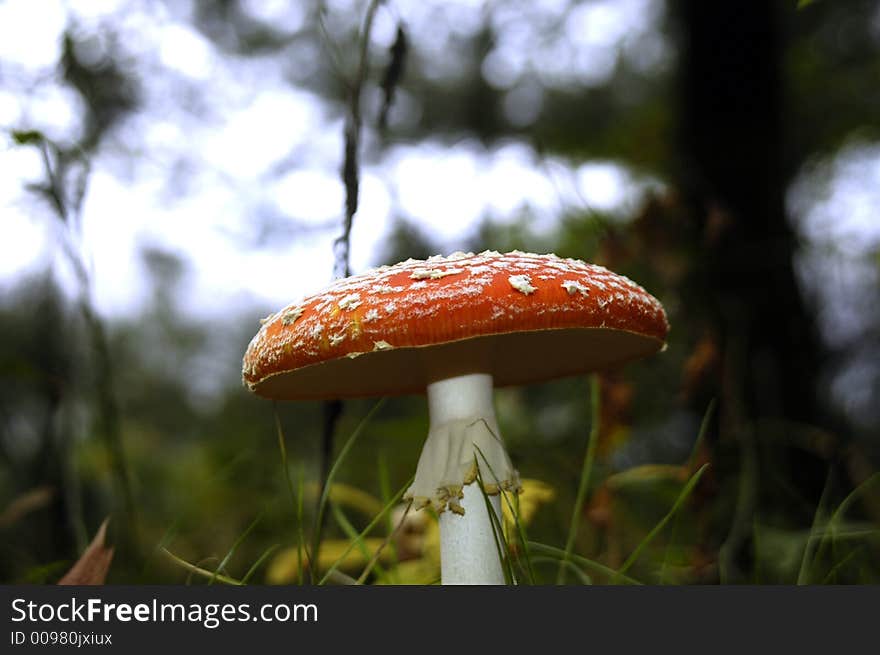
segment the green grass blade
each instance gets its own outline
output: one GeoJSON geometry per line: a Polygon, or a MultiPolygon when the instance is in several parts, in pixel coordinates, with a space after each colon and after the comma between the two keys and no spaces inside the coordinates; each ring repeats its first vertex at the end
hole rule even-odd
{"type": "MultiPolygon", "coordinates": [[[[373,568],[378,568],[377,563],[381,554],[386,547],[393,542],[393,540],[406,520],[412,505],[412,500],[407,505],[405,510],[398,524],[391,530],[386,538],[370,559],[361,574],[357,580],[357,584],[363,584],[373,568]]],[[[380,569],[380,575],[384,577],[386,573],[380,569]]]]}
{"type": "Polygon", "coordinates": [[[880,482],[880,472],[873,474],[857,486],[840,504],[832,516],[831,522],[836,524],[846,513],[851,505],[872,486],[880,482]]]}
{"type": "MultiPolygon", "coordinates": [[[[474,443],[475,448],[498,486],[503,501],[507,506],[513,518],[514,524],[526,564],[524,571],[530,584],[535,584],[535,576],[528,547],[528,538],[524,527],[519,520],[518,501],[515,506],[511,501],[508,492],[502,487],[500,479],[494,471],[485,455],[479,447],[474,443]]],[[[487,424],[487,429],[491,430],[487,424]]],[[[517,556],[517,560],[521,559],[517,556]]]]}
{"type": "Polygon", "coordinates": [[[717,560],[719,580],[722,585],[730,582],[732,575],[736,575],[738,580],[740,573],[737,568],[735,554],[751,533],[758,500],[759,474],[758,450],[753,428],[749,426],[743,426],[735,432],[740,454],[740,469],[738,477],[738,486],[731,524],[726,537],[718,550],[717,560]]]}
{"type": "Polygon", "coordinates": [[[241,586],[242,582],[233,578],[219,574],[215,571],[211,571],[200,567],[189,562],[171,553],[167,548],[162,547],[161,551],[165,556],[191,573],[213,580],[236,586],[241,586]]]}
{"type": "Polygon", "coordinates": [[[274,544],[265,550],[249,569],[246,574],[241,580],[242,585],[247,584],[251,578],[270,555],[276,551],[280,546],[280,544],[274,544]]]}
{"type": "Polygon", "coordinates": [[[330,504],[331,513],[338,526],[340,527],[347,538],[354,542],[355,546],[365,558],[370,558],[370,554],[358,532],[337,503],[331,501],[330,504]]]}
{"type": "Polygon", "coordinates": [[[295,509],[297,524],[298,583],[302,585],[303,568],[302,564],[303,558],[303,550],[305,550],[305,556],[311,561],[304,536],[303,519],[304,473],[302,465],[298,473],[297,488],[295,492],[290,473],[286,443],[276,403],[273,402],[274,417],[282,466],[290,499],[295,509]]]}
{"type": "Polygon", "coordinates": [[[706,463],[693,474],[677,498],[672,507],[669,511],[640,542],[636,548],[625,561],[619,570],[620,574],[625,573],[638,559],[641,553],[662,530],[675,514],[688,497],[710,464],[706,463]]]}
{"type": "Polygon", "coordinates": [[[481,472],[477,463],[475,454],[475,459],[474,463],[477,467],[476,480],[483,498],[487,512],[489,517],[497,552],[505,580],[505,585],[512,585],[516,582],[509,556],[509,548],[503,533],[503,526],[500,518],[496,513],[489,495],[486,491],[481,472]]]}
{"type": "MultiPolygon", "coordinates": [[[[377,460],[377,464],[380,494],[380,500],[383,504],[387,503],[392,494],[390,475],[386,453],[384,449],[378,453],[377,460]]],[[[397,547],[392,540],[388,545],[390,553],[391,570],[395,570],[399,562],[397,547]]],[[[396,533],[402,522],[395,526],[393,522],[393,516],[389,514],[386,521],[386,528],[389,533],[396,533]]],[[[405,512],[409,513],[409,506],[405,512]]]]}
{"type": "MultiPolygon", "coordinates": [[[[851,492],[847,496],[838,506],[829,520],[827,526],[827,535],[833,545],[836,534],[837,527],[840,523],[852,504],[866,492],[871,487],[880,481],[880,472],[872,475],[862,482],[851,492]]],[[[828,541],[823,537],[819,544],[815,560],[820,561],[826,550],[828,541]]]]}
{"type": "MultiPolygon", "coordinates": [[[[373,556],[365,544],[364,539],[349,520],[342,509],[338,504],[331,501],[330,505],[334,518],[347,537],[354,543],[356,547],[361,553],[367,562],[371,561],[373,556]]],[[[380,568],[380,574],[385,573],[380,568]]]]}
{"type": "Polygon", "coordinates": [[[312,556],[309,561],[313,580],[317,579],[318,572],[317,567],[318,553],[320,545],[320,529],[329,495],[330,489],[341,464],[367,425],[373,417],[385,403],[385,397],[377,402],[359,423],[348,439],[331,467],[324,484],[318,506],[311,551],[312,556]]]}
{"type": "MultiPolygon", "coordinates": [[[[262,518],[264,513],[262,511],[236,540],[216,568],[215,573],[218,573],[225,568],[228,563],[241,544],[253,530],[262,518]]],[[[208,581],[209,585],[213,584],[215,577],[208,581]]]]}
{"type": "Polygon", "coordinates": [[[574,507],[572,513],[568,534],[565,546],[563,559],[561,560],[557,576],[556,584],[565,584],[565,563],[570,560],[579,527],[582,508],[588,490],[599,433],[601,404],[600,399],[600,386],[598,376],[594,374],[590,376],[591,418],[591,424],[587,448],[583,463],[574,507]]]}
{"type": "MultiPolygon", "coordinates": [[[[707,431],[716,408],[717,403],[715,397],[710,402],[705,412],[695,441],[687,461],[687,471],[693,470],[696,463],[700,448],[704,442],[707,431]]],[[[668,542],[664,551],[664,555],[661,565],[659,579],[660,584],[665,584],[666,571],[668,566],[669,556],[677,534],[679,515],[676,515],[670,530],[670,537],[668,542]]]]}
{"type": "MultiPolygon", "coordinates": [[[[144,558],[143,566],[141,568],[141,574],[146,575],[149,567],[155,556],[162,554],[162,549],[168,547],[177,535],[178,529],[182,521],[183,510],[179,510],[174,517],[171,523],[148,556],[144,558]]],[[[252,454],[253,448],[247,448],[241,450],[227,462],[214,474],[208,478],[208,482],[212,483],[224,480],[248,455],[252,454]]]]}
{"type": "Polygon", "coordinates": [[[197,569],[207,570],[206,565],[210,562],[219,562],[219,558],[215,556],[209,556],[195,563],[193,568],[188,575],[185,583],[188,587],[192,583],[192,579],[194,574],[197,569]]]}
{"type": "Polygon", "coordinates": [[[708,428],[716,410],[717,402],[714,397],[709,403],[703,417],[697,437],[692,448],[687,463],[690,470],[694,468],[701,446],[705,442],[705,438],[708,428]]]}
{"type": "MultiPolygon", "coordinates": [[[[380,499],[381,503],[386,503],[391,496],[392,492],[391,486],[390,475],[387,458],[383,449],[377,454],[377,465],[380,499]]],[[[392,524],[393,520],[390,516],[387,522],[387,527],[390,532],[394,527],[392,524]]]]}
{"type": "Polygon", "coordinates": [[[830,584],[833,579],[835,579],[837,572],[852,560],[855,556],[864,552],[866,548],[862,547],[853,549],[850,553],[834,565],[829,572],[821,582],[822,585],[830,584]]]}
{"type": "Polygon", "coordinates": [[[839,540],[854,539],[859,539],[867,537],[875,537],[880,535],[880,528],[865,528],[861,529],[839,530],[835,529],[833,533],[829,530],[822,530],[812,535],[810,539],[820,539],[830,535],[835,539],[839,540]]]}
{"type": "Polygon", "coordinates": [[[813,518],[810,534],[806,541],[797,579],[797,584],[802,585],[807,584],[809,580],[809,570],[810,566],[813,562],[813,555],[818,545],[817,541],[812,538],[813,534],[819,530],[819,526],[825,519],[825,508],[830,491],[832,478],[831,472],[829,472],[813,518]]]}
{"type": "MultiPolygon", "coordinates": [[[[566,561],[564,563],[567,569],[577,577],[583,585],[592,585],[593,583],[589,575],[577,566],[574,562],[566,561]]],[[[538,564],[547,563],[551,564],[555,567],[562,561],[556,558],[544,556],[533,557],[533,563],[538,564]]]]}
{"type": "MultiPolygon", "coordinates": [[[[370,523],[359,533],[360,538],[366,537],[384,518],[389,511],[391,511],[412,483],[414,475],[406,483],[389,501],[370,523]]],[[[323,584],[328,580],[348,554],[354,548],[355,544],[351,543],[347,548],[328,570],[320,580],[319,584],[323,584]]]]}
{"type": "MultiPolygon", "coordinates": [[[[610,580],[620,581],[634,585],[640,585],[642,584],[638,581],[594,560],[589,559],[573,553],[569,553],[567,561],[573,562],[582,567],[605,576],[610,580]]],[[[529,545],[533,552],[548,555],[560,561],[564,560],[566,553],[564,550],[538,542],[531,541],[529,545]]]]}
{"type": "Polygon", "coordinates": [[[297,567],[298,565],[297,577],[299,586],[303,584],[303,574],[304,570],[303,563],[303,554],[305,550],[308,557],[304,528],[304,481],[305,475],[304,466],[299,465],[296,495],[297,540],[297,567]]]}
{"type": "MultiPolygon", "coordinates": [[[[819,537],[819,542],[814,559],[814,563],[821,562],[830,543],[834,553],[837,538],[842,536],[837,528],[853,503],[866,493],[869,488],[880,481],[880,473],[874,473],[862,482],[852,491],[847,495],[830,517],[823,532],[819,537]]],[[[839,568],[836,564],[833,569],[836,573],[839,568]]],[[[812,532],[808,539],[814,539],[812,532]]]]}

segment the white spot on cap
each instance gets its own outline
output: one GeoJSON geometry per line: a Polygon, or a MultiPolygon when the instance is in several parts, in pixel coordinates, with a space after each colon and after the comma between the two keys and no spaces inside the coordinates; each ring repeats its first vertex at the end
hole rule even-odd
{"type": "Polygon", "coordinates": [[[363,317],[362,321],[365,322],[373,321],[379,319],[379,312],[375,309],[369,309],[363,317]]]}
{"type": "Polygon", "coordinates": [[[464,272],[464,270],[459,268],[448,268],[444,270],[421,268],[412,272],[409,277],[414,280],[439,279],[448,276],[459,274],[464,272]]]}
{"type": "Polygon", "coordinates": [[[567,280],[561,283],[562,288],[566,290],[569,295],[574,295],[577,293],[584,295],[589,295],[589,290],[584,286],[576,281],[571,280],[567,280]]]}
{"type": "Polygon", "coordinates": [[[340,309],[347,310],[352,310],[357,308],[362,302],[359,294],[354,293],[346,296],[339,300],[338,305],[340,309]]]}
{"type": "Polygon", "coordinates": [[[538,289],[532,285],[529,276],[525,275],[515,275],[507,277],[511,286],[516,290],[526,295],[529,295],[538,289]]]}
{"type": "Polygon", "coordinates": [[[374,351],[388,350],[394,347],[386,341],[382,340],[374,341],[374,351]]]}
{"type": "Polygon", "coordinates": [[[393,286],[386,284],[380,284],[382,285],[377,285],[372,288],[372,292],[377,293],[394,293],[402,291],[405,288],[401,286],[393,286]]]}
{"type": "Polygon", "coordinates": [[[282,325],[287,326],[292,325],[304,313],[304,309],[301,307],[297,307],[283,313],[281,319],[282,325]]]}

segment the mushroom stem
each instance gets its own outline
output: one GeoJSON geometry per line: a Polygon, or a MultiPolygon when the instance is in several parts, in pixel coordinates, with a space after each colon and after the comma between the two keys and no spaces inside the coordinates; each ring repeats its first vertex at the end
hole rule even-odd
{"type": "Polygon", "coordinates": [[[476,465],[479,465],[485,488],[489,491],[491,504],[500,522],[501,517],[499,492],[503,488],[517,489],[518,479],[501,441],[492,400],[493,380],[490,374],[469,374],[437,381],[427,386],[430,422],[430,430],[419,462],[416,479],[408,494],[419,505],[432,504],[440,514],[441,560],[441,579],[443,584],[504,584],[504,579],[491,518],[476,480],[476,465]]]}
{"type": "MultiPolygon", "coordinates": [[[[439,516],[441,549],[441,585],[503,585],[505,581],[489,514],[482,493],[477,484],[464,485],[461,504],[466,513],[460,515],[452,512],[444,512],[439,516]]],[[[500,495],[489,496],[490,503],[500,522],[501,516],[500,495]]]]}

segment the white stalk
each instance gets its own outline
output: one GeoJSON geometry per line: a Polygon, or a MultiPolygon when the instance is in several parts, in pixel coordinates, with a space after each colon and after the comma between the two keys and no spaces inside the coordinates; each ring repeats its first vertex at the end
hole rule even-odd
{"type": "Polygon", "coordinates": [[[440,513],[441,553],[441,578],[443,584],[504,584],[504,579],[492,522],[481,491],[475,480],[478,464],[486,490],[494,494],[489,498],[500,523],[501,516],[499,490],[504,489],[516,490],[519,486],[518,475],[511,465],[501,440],[492,401],[493,389],[492,376],[484,374],[469,374],[435,382],[427,386],[430,422],[429,434],[419,461],[415,481],[407,493],[418,508],[430,504],[440,513]]]}
{"type": "MultiPolygon", "coordinates": [[[[451,512],[444,512],[439,516],[441,547],[441,585],[503,585],[505,581],[489,514],[481,490],[476,482],[463,487],[464,497],[460,500],[465,513],[461,515],[451,512]]],[[[500,495],[488,496],[497,518],[501,521],[500,495]]]]}

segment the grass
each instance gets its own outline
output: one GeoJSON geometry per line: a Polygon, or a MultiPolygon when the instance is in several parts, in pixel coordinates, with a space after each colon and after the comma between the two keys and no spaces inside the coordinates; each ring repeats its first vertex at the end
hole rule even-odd
{"type": "Polygon", "coordinates": [[[601,405],[600,388],[598,376],[594,374],[590,380],[591,418],[591,424],[586,451],[581,471],[575,502],[573,508],[563,556],[557,573],[556,584],[565,584],[566,563],[570,560],[578,533],[583,506],[589,486],[599,433],[601,405]]]}
{"type": "Polygon", "coordinates": [[[277,408],[277,403],[273,402],[273,408],[274,420],[279,447],[282,468],[291,503],[295,508],[297,539],[298,584],[303,584],[303,551],[306,547],[303,518],[304,490],[304,475],[303,466],[299,467],[298,483],[295,491],[290,475],[290,469],[286,446],[286,441],[277,408]]]}
{"type": "MultiPolygon", "coordinates": [[[[636,540],[618,566],[609,565],[607,552],[593,558],[577,552],[574,545],[580,541],[581,518],[592,488],[605,481],[595,479],[594,467],[601,407],[598,379],[590,380],[591,425],[567,532],[562,547],[530,539],[525,523],[520,520],[519,496],[502,489],[499,500],[512,516],[512,523],[507,526],[494,510],[483,476],[500,481],[479,448],[474,455],[480,464],[476,480],[490,516],[493,536],[506,584],[547,584],[550,569],[557,584],[573,580],[580,584],[603,583],[637,585],[644,583],[630,573],[640,561],[638,576],[648,574],[662,583],[669,581],[673,552],[679,542],[689,500],[711,464],[696,466],[716,407],[714,402],[707,408],[695,441],[682,471],[689,472],[663,515],[636,540]],[[663,553],[654,560],[645,561],[648,553],[663,553]]],[[[412,478],[392,494],[386,459],[380,455],[377,462],[383,507],[359,531],[338,502],[330,500],[330,490],[346,457],[384,403],[377,402],[347,438],[330,469],[326,487],[321,490],[313,525],[318,525],[328,508],[347,540],[347,546],[332,564],[319,566],[320,541],[313,539],[310,544],[305,537],[304,496],[304,468],[298,463],[294,482],[280,422],[276,416],[280,458],[295,522],[297,575],[294,582],[302,584],[307,578],[319,584],[366,584],[374,574],[386,581],[402,580],[400,572],[409,562],[399,562],[394,544],[411,508],[409,504],[398,522],[390,520],[391,512],[398,506],[412,478]],[[367,564],[355,575],[339,569],[353,549],[360,549],[367,564]],[[366,548],[365,539],[380,527],[385,535],[380,547],[366,548]],[[390,557],[380,566],[380,555],[388,550],[390,557]]],[[[835,582],[846,570],[875,555],[880,530],[870,523],[845,520],[855,503],[874,489],[880,479],[876,473],[850,492],[833,511],[828,509],[832,485],[829,477],[805,539],[796,576],[798,584],[835,582]]],[[[193,564],[171,551],[170,544],[179,527],[176,520],[156,548],[170,561],[208,584],[247,585],[281,547],[277,543],[264,548],[240,578],[229,572],[231,561],[265,516],[261,512],[237,538],[211,568],[201,563],[193,564]]],[[[752,537],[756,554],[763,550],[756,522],[752,522],[752,537]]],[[[756,555],[755,579],[760,580],[761,561],[756,555]]],[[[753,471],[740,473],[748,477],[753,471]]]]}
{"type": "MultiPolygon", "coordinates": [[[[845,516],[855,502],[880,482],[880,473],[875,473],[860,484],[844,498],[831,515],[826,520],[824,509],[829,484],[827,484],[815,514],[812,528],[806,540],[802,562],[797,581],[799,585],[810,583],[813,579],[813,573],[819,566],[828,548],[833,548],[838,539],[876,537],[880,534],[880,529],[872,528],[853,530],[841,530],[841,524],[845,516]]],[[[831,566],[829,571],[822,581],[833,579],[844,565],[854,559],[861,547],[857,547],[831,566]]]]}
{"type": "MultiPolygon", "coordinates": [[[[357,539],[362,539],[368,535],[385,517],[398,503],[407,489],[411,485],[413,478],[410,478],[407,482],[391,499],[383,508],[381,512],[375,516],[371,522],[357,535],[357,539]]],[[[325,584],[351,550],[356,546],[357,540],[353,540],[348,548],[328,570],[320,580],[319,584],[325,584]]]]}
{"type": "MultiPolygon", "coordinates": [[[[705,442],[710,423],[714,417],[717,403],[715,399],[711,400],[704,414],[697,437],[692,447],[687,464],[687,470],[694,470],[701,448],[705,442]]],[[[660,569],[659,578],[659,582],[663,585],[666,581],[666,573],[669,566],[670,555],[677,536],[679,519],[680,515],[676,513],[670,532],[670,537],[667,543],[660,569]]]]}
{"type": "MultiPolygon", "coordinates": [[[[511,501],[511,494],[505,490],[499,477],[493,469],[485,455],[479,447],[475,445],[477,458],[483,462],[499,489],[499,493],[502,501],[508,508],[513,518],[519,549],[511,549],[509,545],[509,538],[503,534],[503,529],[499,531],[505,539],[504,557],[510,557],[511,551],[516,556],[515,560],[522,570],[524,579],[534,585],[536,578],[529,551],[529,543],[525,528],[519,516],[518,495],[513,495],[515,501],[511,501]]],[[[477,466],[480,488],[491,516],[496,519],[495,511],[491,511],[491,504],[482,482],[479,465],[477,466]]],[[[492,432],[491,427],[486,423],[487,429],[492,432]]],[[[500,546],[496,537],[496,546],[500,546]]],[[[493,520],[493,531],[496,529],[493,520]]],[[[492,435],[498,440],[498,435],[492,435]]],[[[511,579],[515,578],[511,572],[511,579]]]]}
{"type": "Polygon", "coordinates": [[[623,574],[632,566],[639,557],[643,551],[657,536],[681,507],[688,498],[705,471],[709,468],[708,463],[700,467],[694,475],[690,478],[668,513],[645,536],[619,569],[617,574],[623,574]]]}
{"type": "Polygon", "coordinates": [[[385,403],[385,399],[381,398],[372,408],[361,421],[346,441],[330,469],[325,482],[318,505],[317,514],[314,525],[312,546],[311,550],[312,556],[309,561],[312,580],[318,579],[318,571],[317,567],[320,544],[320,530],[331,487],[338,473],[341,464],[369,422],[385,403]]]}
{"type": "Polygon", "coordinates": [[[516,583],[516,578],[510,556],[510,549],[506,538],[504,534],[502,519],[495,510],[490,496],[486,490],[481,470],[477,465],[476,483],[478,484],[490,521],[493,534],[493,538],[502,568],[505,584],[510,585],[516,583]]]}

